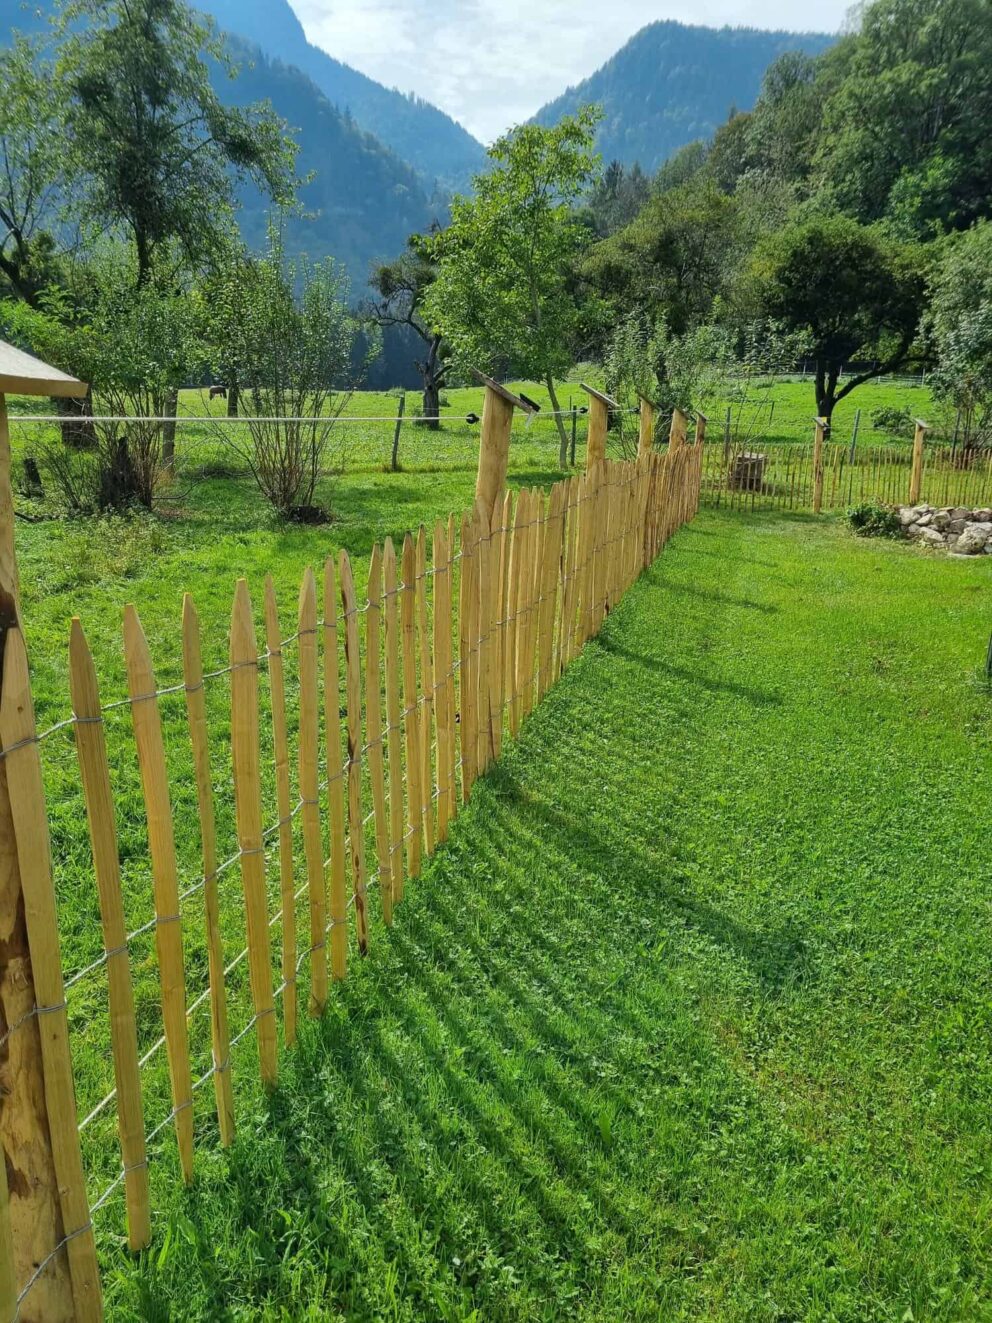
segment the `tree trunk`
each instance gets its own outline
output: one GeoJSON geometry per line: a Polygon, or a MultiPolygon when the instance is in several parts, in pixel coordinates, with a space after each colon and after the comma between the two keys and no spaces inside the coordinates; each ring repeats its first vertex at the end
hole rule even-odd
{"type": "Polygon", "coordinates": [[[171,389],[165,394],[163,414],[170,420],[162,424],[162,465],[165,470],[171,471],[174,466],[176,427],[176,417],[178,409],[178,389],[171,389]]]}
{"type": "Polygon", "coordinates": [[[85,397],[72,397],[56,398],[55,402],[58,415],[63,420],[60,424],[63,444],[70,449],[95,449],[97,442],[94,424],[86,420],[92,418],[93,412],[92,390],[90,388],[85,397]]]}
{"type": "Polygon", "coordinates": [[[239,386],[236,381],[232,381],[227,388],[227,416],[230,418],[238,417],[239,411],[239,386]]]}
{"type": "Polygon", "coordinates": [[[545,379],[559,436],[559,468],[563,470],[568,467],[569,453],[569,443],[568,436],[561,413],[558,399],[551,374],[548,374],[545,379]]]}
{"type": "Polygon", "coordinates": [[[399,472],[399,445],[402,422],[405,411],[405,392],[399,396],[397,415],[395,425],[391,456],[391,471],[399,472]]]}
{"type": "Polygon", "coordinates": [[[422,411],[424,423],[430,430],[440,430],[440,393],[444,372],[443,366],[439,366],[439,357],[441,337],[435,335],[430,342],[427,360],[420,365],[423,382],[423,406],[422,411]]]}
{"type": "Polygon", "coordinates": [[[824,432],[825,437],[829,437],[832,413],[836,403],[836,391],[841,366],[817,359],[815,381],[815,391],[818,416],[824,419],[827,425],[824,432]]]}

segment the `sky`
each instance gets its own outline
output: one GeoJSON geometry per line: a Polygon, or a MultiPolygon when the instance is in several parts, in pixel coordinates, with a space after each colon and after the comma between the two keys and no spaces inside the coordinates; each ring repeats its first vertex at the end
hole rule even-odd
{"type": "Polygon", "coordinates": [[[525,120],[566,88],[592,73],[646,23],[665,18],[713,26],[726,24],[773,28],[837,31],[851,0],[807,0],[800,9],[793,0],[671,0],[662,5],[645,0],[291,0],[310,42],[388,86],[415,93],[439,106],[487,144],[511,125],[525,120]]]}

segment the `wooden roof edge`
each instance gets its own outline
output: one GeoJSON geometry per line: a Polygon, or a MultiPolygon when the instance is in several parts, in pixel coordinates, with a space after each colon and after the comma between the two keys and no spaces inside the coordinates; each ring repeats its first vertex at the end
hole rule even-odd
{"type": "Polygon", "coordinates": [[[70,375],[43,362],[34,356],[4,341],[0,341],[0,393],[36,396],[81,397],[88,393],[88,385],[70,375]]]}

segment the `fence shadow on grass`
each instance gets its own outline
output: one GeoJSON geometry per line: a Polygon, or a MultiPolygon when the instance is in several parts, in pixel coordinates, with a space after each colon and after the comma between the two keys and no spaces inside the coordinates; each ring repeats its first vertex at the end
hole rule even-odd
{"type": "Polygon", "coordinates": [[[623,646],[613,638],[604,634],[597,639],[596,644],[601,650],[659,674],[711,693],[728,695],[739,698],[757,707],[777,707],[782,705],[782,698],[777,692],[706,676],[695,670],[672,663],[623,646]]]}
{"type": "MultiPolygon", "coordinates": [[[[681,863],[692,849],[675,830],[656,836],[639,821],[636,804],[607,826],[589,816],[590,797],[624,786],[637,748],[630,740],[602,756],[535,723],[525,734],[526,747],[492,768],[443,849],[411,890],[388,936],[380,931],[375,957],[336,989],[323,1020],[305,1024],[280,1088],[244,1124],[244,1135],[225,1161],[223,1200],[238,1235],[272,1245],[252,1267],[246,1298],[253,1307],[286,1299],[280,1247],[290,1233],[330,1267],[327,1302],[365,1319],[376,1315],[361,1293],[370,1239],[397,1274],[397,1289],[417,1316],[438,1316],[441,1296],[475,1309],[493,1286],[494,1263],[514,1263],[519,1300],[553,1296],[563,1262],[578,1280],[606,1271],[610,1254],[636,1257],[650,1236],[679,1244],[674,1205],[682,1195],[680,1171],[673,1166],[663,1190],[644,1180],[640,1122],[645,1082],[659,1079],[676,1091],[705,1066],[711,1049],[700,1028],[676,1033],[657,1009],[658,991],[687,957],[683,934],[717,944],[744,963],[763,997],[776,997],[804,973],[805,943],[791,926],[752,931],[694,892],[681,863]],[[538,778],[516,768],[542,767],[538,778]]],[[[214,1259],[209,1201],[194,1189],[182,1198],[204,1291],[224,1292],[214,1259]]],[[[164,1319],[146,1280],[142,1316],[164,1319]]],[[[703,1120],[686,1118],[685,1145],[703,1120]]]]}

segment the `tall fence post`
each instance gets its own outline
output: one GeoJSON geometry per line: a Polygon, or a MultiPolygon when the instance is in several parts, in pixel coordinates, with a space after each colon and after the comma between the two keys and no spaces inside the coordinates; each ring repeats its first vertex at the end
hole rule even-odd
{"type": "Polygon", "coordinates": [[[815,431],[814,436],[813,469],[813,514],[820,514],[822,507],[823,485],[824,478],[823,457],[823,448],[826,429],[828,425],[826,419],[817,416],[814,420],[815,431]]]}
{"type": "Polygon", "coordinates": [[[676,407],[673,412],[669,438],[669,452],[675,454],[686,442],[688,427],[688,418],[684,411],[676,407]]]}
{"type": "Polygon", "coordinates": [[[728,405],[726,408],[724,427],[724,464],[729,463],[732,434],[732,406],[728,405]]]}
{"type": "Polygon", "coordinates": [[[653,447],[655,420],[655,408],[653,403],[642,395],[640,398],[638,456],[650,455],[653,447]]]}
{"type": "Polygon", "coordinates": [[[529,414],[535,412],[534,406],[514,395],[498,383],[474,369],[474,376],[485,386],[475,502],[480,503],[490,521],[498,501],[502,502],[506,486],[509,449],[514,408],[519,408],[529,414]]]}
{"type": "Polygon", "coordinates": [[[919,419],[915,419],[915,428],[908,505],[913,506],[919,502],[921,493],[924,461],[924,447],[925,437],[928,429],[927,424],[919,419]]]}
{"type": "MultiPolygon", "coordinates": [[[[93,1234],[88,1220],[79,1152],[60,968],[41,969],[36,982],[35,962],[51,962],[58,943],[51,872],[41,865],[29,885],[22,856],[32,842],[21,839],[11,798],[12,783],[23,797],[28,780],[40,780],[35,743],[30,738],[20,750],[32,765],[11,770],[11,760],[0,755],[0,1041],[0,1140],[8,1198],[0,1201],[0,1256],[11,1261],[0,1265],[1,1304],[5,1309],[31,1283],[30,1316],[57,1323],[102,1316],[93,1234]]],[[[10,440],[5,397],[8,391],[35,396],[85,396],[87,386],[0,342],[0,705],[18,721],[30,714],[30,692],[19,620],[19,584],[15,553],[10,440]],[[4,692],[17,678],[24,692],[4,692]]],[[[17,741],[0,734],[0,749],[17,741]]]]}
{"type": "Polygon", "coordinates": [[[609,420],[609,411],[619,407],[612,398],[584,383],[580,383],[590,398],[588,421],[586,470],[590,472],[598,465],[606,461],[606,443],[609,420]]]}

